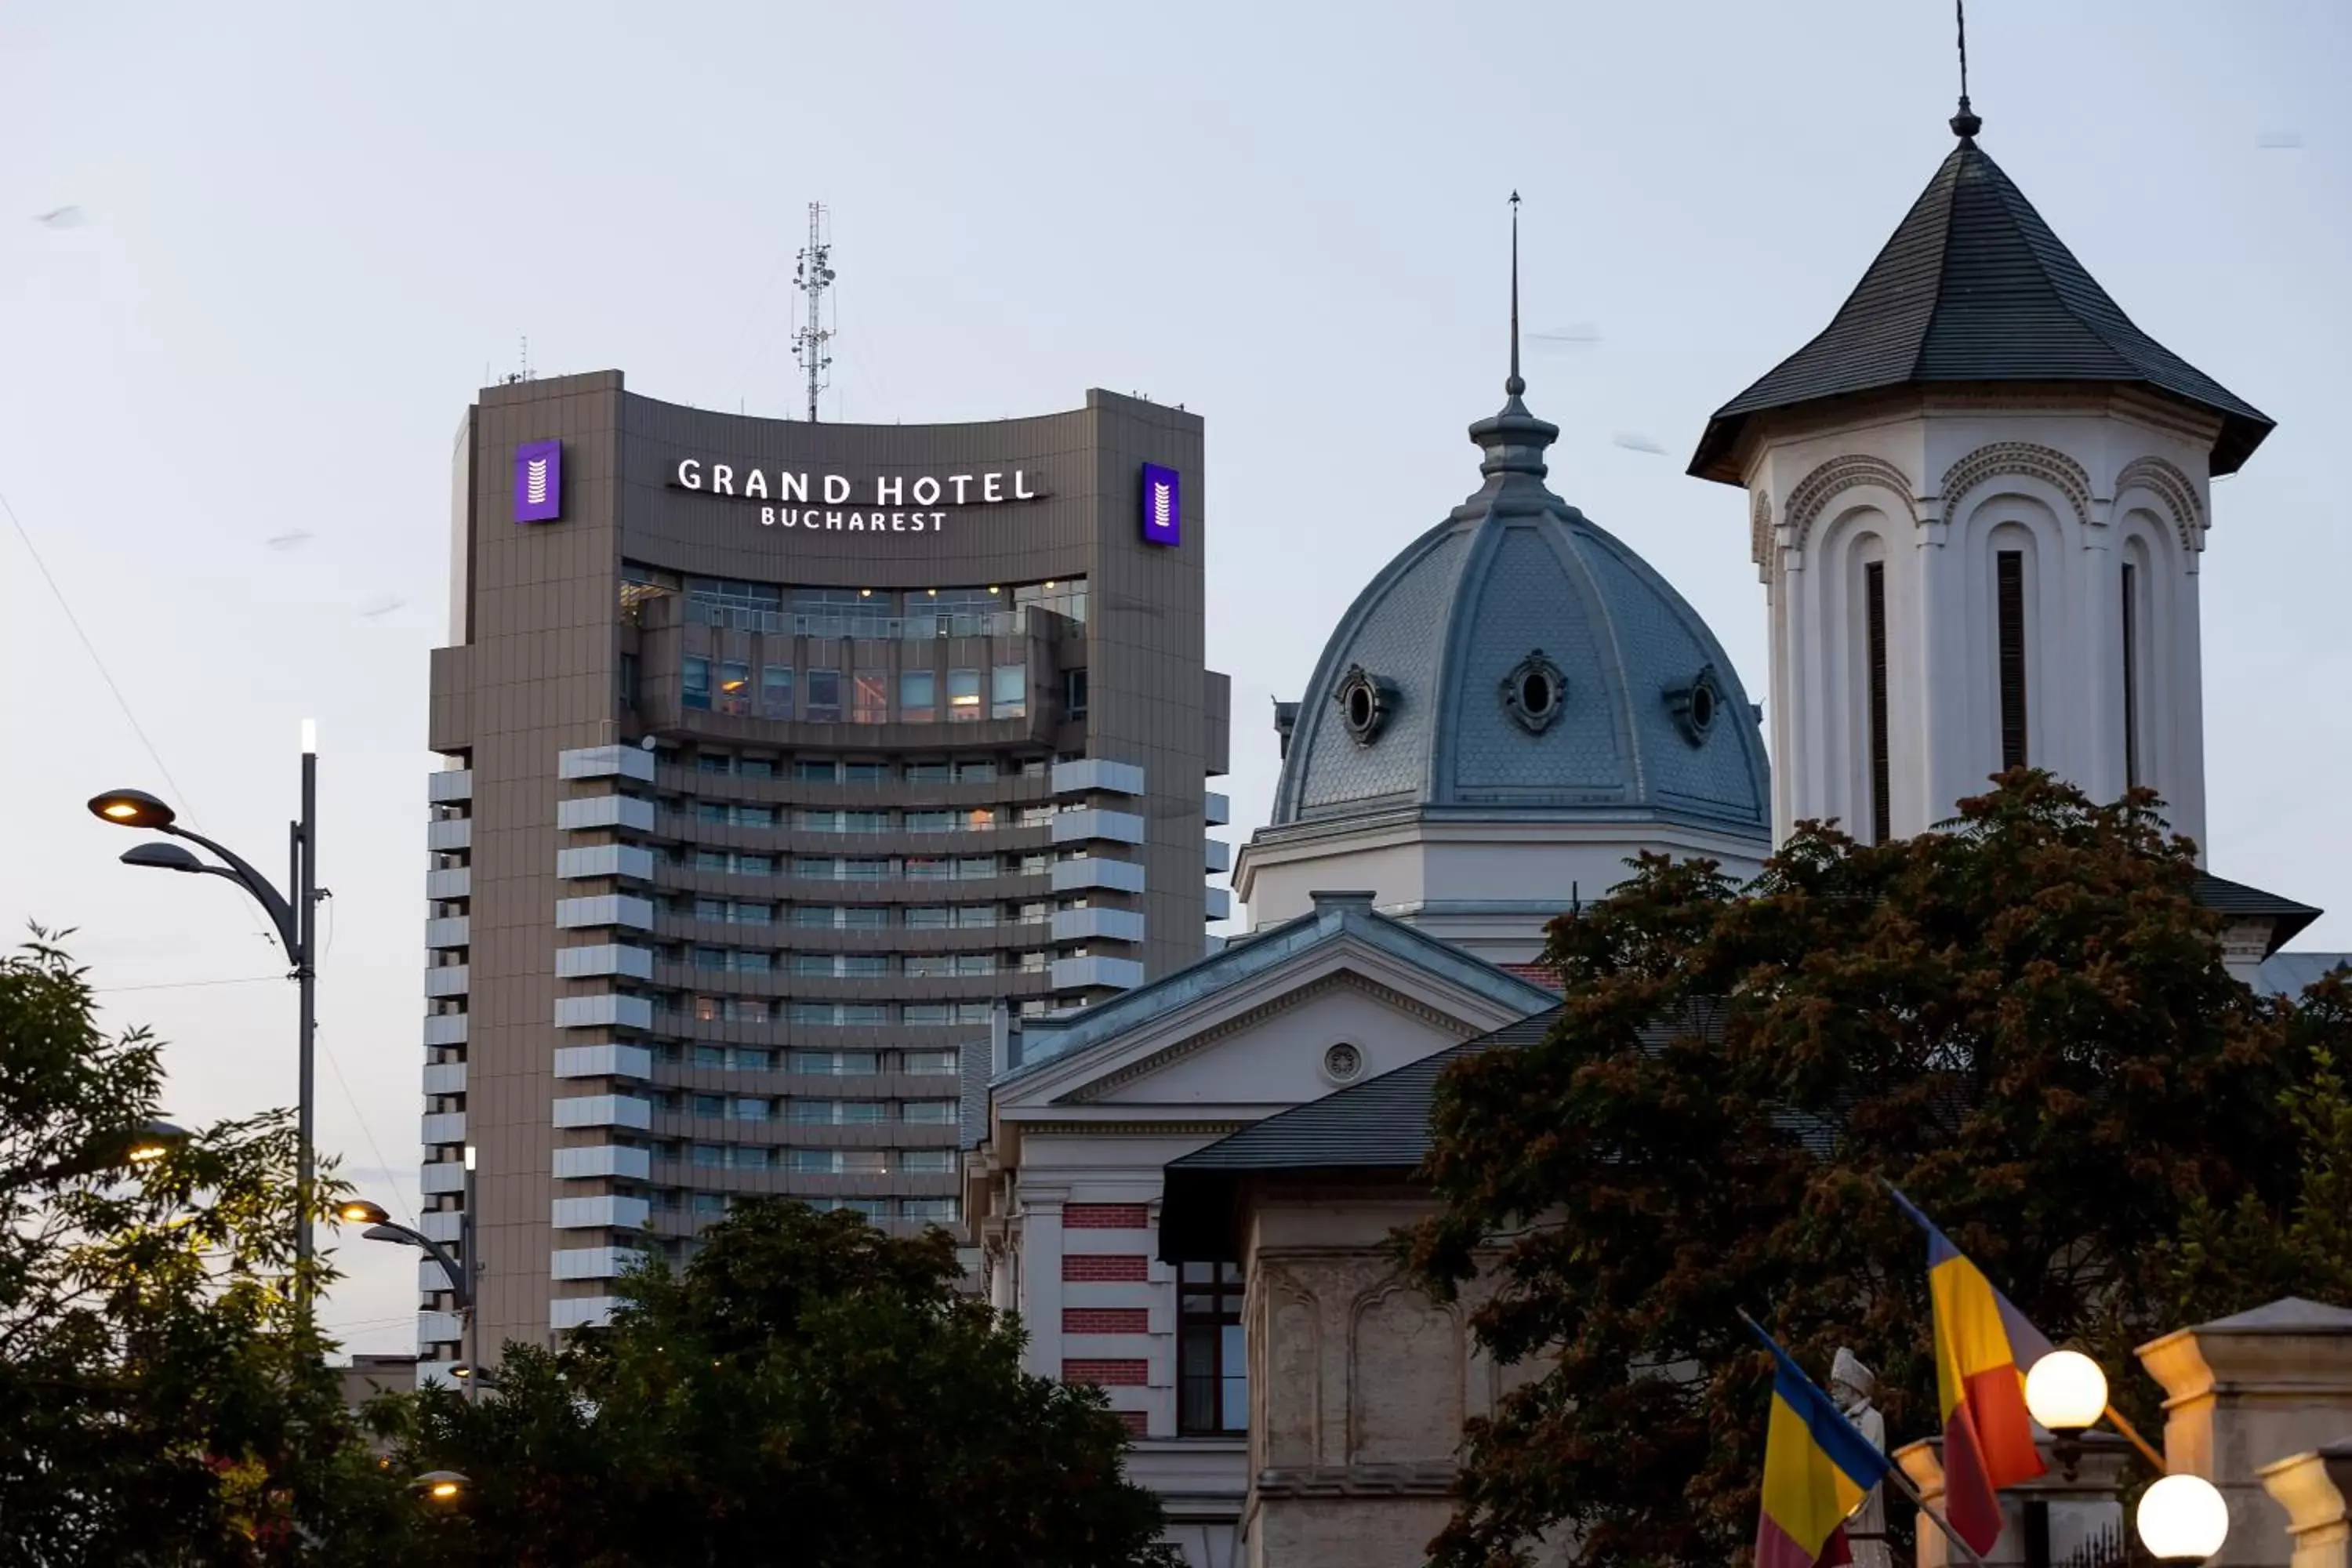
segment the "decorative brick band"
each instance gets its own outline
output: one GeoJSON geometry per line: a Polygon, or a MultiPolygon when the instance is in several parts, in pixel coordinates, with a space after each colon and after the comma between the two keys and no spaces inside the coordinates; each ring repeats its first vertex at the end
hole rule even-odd
{"type": "Polygon", "coordinates": [[[1143,1205],[1071,1204],[1063,1209],[1063,1224],[1066,1230],[1092,1228],[1141,1230],[1149,1228],[1148,1207],[1143,1205]]]}
{"type": "Polygon", "coordinates": [[[1138,1411],[1124,1411],[1115,1413],[1121,1424],[1131,1436],[1140,1438],[1148,1436],[1148,1417],[1146,1413],[1138,1411]]]}
{"type": "Polygon", "coordinates": [[[1066,1254],[1063,1258],[1062,1279],[1072,1282],[1147,1282],[1149,1276],[1149,1259],[1142,1254],[1121,1255],[1066,1254]]]}
{"type": "Polygon", "coordinates": [[[1091,1384],[1101,1386],[1146,1386],[1148,1380],[1148,1361],[1144,1359],[1089,1359],[1086,1360],[1066,1360],[1063,1363],[1061,1381],[1066,1384],[1091,1384]]]}
{"type": "Polygon", "coordinates": [[[1063,1314],[1063,1329],[1066,1333],[1102,1334],[1144,1334],[1149,1332],[1149,1310],[1144,1308],[1065,1308],[1063,1314]]]}

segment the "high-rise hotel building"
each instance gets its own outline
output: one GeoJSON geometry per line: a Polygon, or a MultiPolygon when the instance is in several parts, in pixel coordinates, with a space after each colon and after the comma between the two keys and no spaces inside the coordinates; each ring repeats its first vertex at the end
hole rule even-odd
{"type": "MultiPolygon", "coordinates": [[[[1204,782],[1226,770],[1227,679],[1203,668],[1202,425],[1198,416],[1097,390],[1071,412],[961,426],[854,426],[743,417],[649,400],[606,372],[485,388],[458,431],[454,463],[451,636],[432,656],[430,798],[423,1184],[428,1233],[473,1253],[478,1355],[601,1318],[621,1271],[648,1249],[677,1255],[738,1197],[777,1193],[856,1209],[894,1231],[955,1219],[960,1102],[986,1068],[992,1015],[1048,1016],[1114,994],[1201,958],[1226,896],[1203,879],[1225,868],[1224,802],[1204,782]]],[[[439,1378],[466,1353],[457,1294],[429,1261],[421,1277],[422,1377],[439,1378]]]]}

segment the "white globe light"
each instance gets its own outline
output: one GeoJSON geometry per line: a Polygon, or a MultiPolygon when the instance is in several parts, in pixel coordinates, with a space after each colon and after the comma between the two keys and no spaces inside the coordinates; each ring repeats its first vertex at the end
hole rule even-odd
{"type": "Polygon", "coordinates": [[[2142,1496],[2136,1519],[2140,1538],[2149,1552],[2160,1562],[2198,1563],[2219,1552],[2228,1534],[2228,1504],[2210,1481],[2193,1475],[2175,1474],[2159,1479],[2142,1496]]]}
{"type": "Polygon", "coordinates": [[[2095,1361],[2077,1351],[2058,1350],[2040,1357],[2025,1379],[2025,1402],[2033,1419],[2051,1432],[2079,1431],[2095,1426],[2107,1406],[2108,1390],[2105,1375],[2095,1361]]]}

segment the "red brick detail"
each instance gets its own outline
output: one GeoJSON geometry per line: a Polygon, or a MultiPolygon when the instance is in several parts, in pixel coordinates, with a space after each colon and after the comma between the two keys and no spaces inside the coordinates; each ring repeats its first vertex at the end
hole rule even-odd
{"type": "Polygon", "coordinates": [[[1561,990],[1561,978],[1559,972],[1549,965],[1541,963],[1511,963],[1498,966],[1517,977],[1548,990],[1557,993],[1561,990]]]}
{"type": "Polygon", "coordinates": [[[1063,1362],[1061,1381],[1066,1384],[1091,1384],[1102,1386],[1145,1386],[1148,1380],[1148,1361],[1144,1359],[1074,1360],[1063,1362]]]}
{"type": "Polygon", "coordinates": [[[1141,1334],[1149,1332],[1149,1309],[1065,1308],[1063,1314],[1063,1329],[1066,1333],[1107,1334],[1141,1334]]]}
{"type": "Polygon", "coordinates": [[[1141,1230],[1149,1228],[1148,1210],[1145,1205],[1066,1205],[1062,1214],[1065,1229],[1092,1228],[1141,1230]]]}
{"type": "Polygon", "coordinates": [[[1149,1279],[1148,1258],[1142,1254],[1122,1255],[1066,1254],[1063,1258],[1062,1279],[1072,1282],[1144,1282],[1149,1279]]]}
{"type": "Polygon", "coordinates": [[[1115,1413],[1121,1424],[1131,1436],[1140,1438],[1148,1436],[1147,1414],[1139,1411],[1123,1411],[1115,1413]]]}

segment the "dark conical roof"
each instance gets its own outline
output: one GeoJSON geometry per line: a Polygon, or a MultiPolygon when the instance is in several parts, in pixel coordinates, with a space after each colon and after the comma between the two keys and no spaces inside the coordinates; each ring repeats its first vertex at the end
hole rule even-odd
{"type": "Polygon", "coordinates": [[[1827,329],[1712,416],[1687,471],[1697,477],[1739,483],[1735,453],[1748,416],[1842,395],[1919,384],[1988,382],[2102,382],[2131,384],[2220,416],[2224,425],[2210,458],[2213,475],[2234,473],[2273,426],[2271,420],[2138,330],[2059,239],[2000,168],[1966,135],[1941,166],[1827,329]]]}

